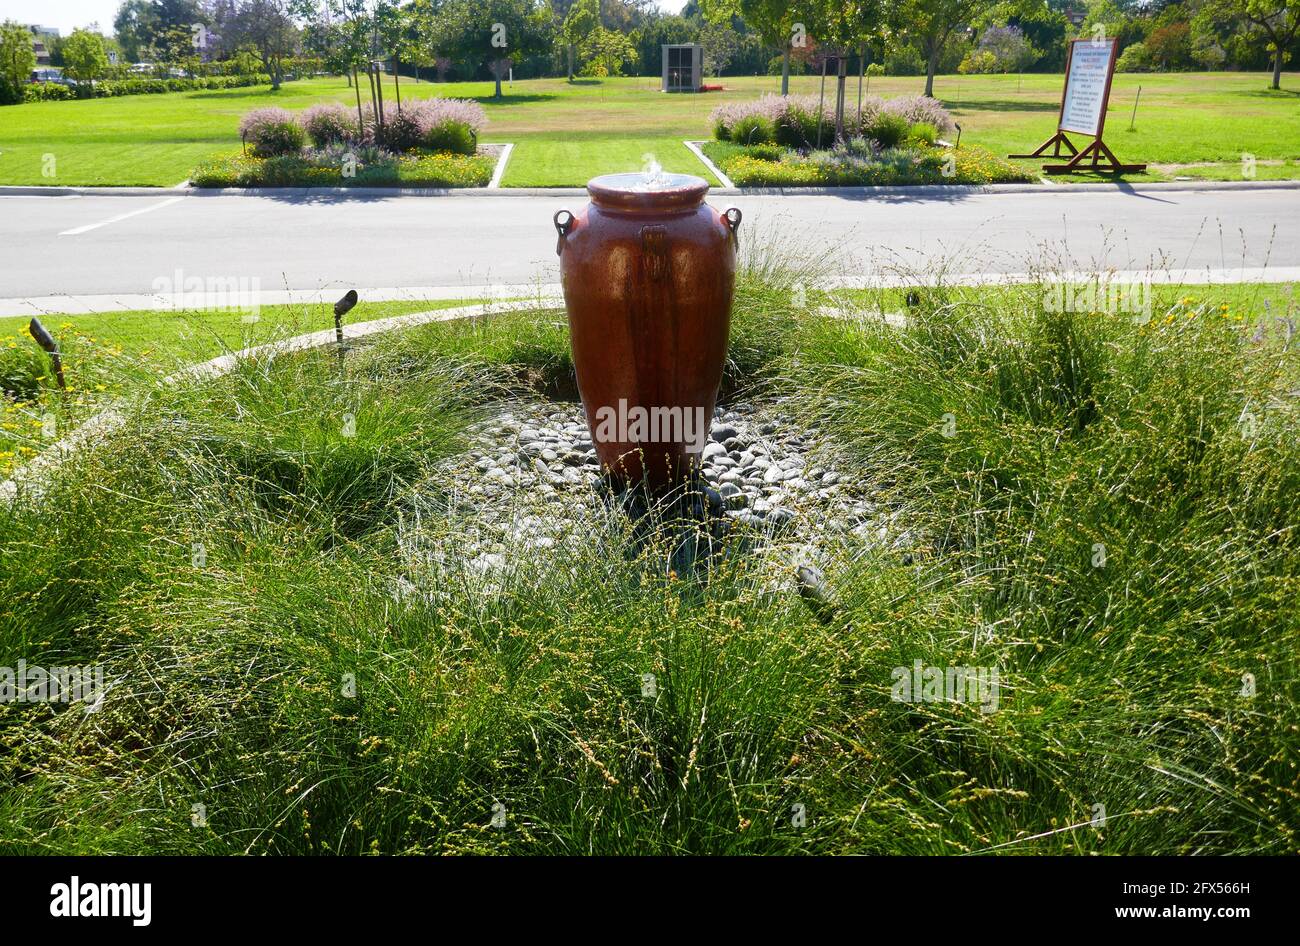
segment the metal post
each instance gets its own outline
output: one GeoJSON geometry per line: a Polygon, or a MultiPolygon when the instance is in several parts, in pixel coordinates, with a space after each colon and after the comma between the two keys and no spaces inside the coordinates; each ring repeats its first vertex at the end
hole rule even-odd
{"type": "Polygon", "coordinates": [[[1142,86],[1139,85],[1134,105],[1130,127],[1129,131],[1135,131],[1135,121],[1142,90],[1142,86]]]}
{"type": "Polygon", "coordinates": [[[59,348],[54,338],[44,327],[37,318],[31,318],[29,325],[29,333],[41,348],[48,353],[53,371],[60,389],[66,392],[66,385],[59,348]]]}

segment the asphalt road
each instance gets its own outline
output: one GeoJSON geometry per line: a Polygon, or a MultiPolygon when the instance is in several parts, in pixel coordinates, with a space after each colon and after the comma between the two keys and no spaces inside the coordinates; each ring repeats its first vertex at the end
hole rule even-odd
{"type": "MultiPolygon", "coordinates": [[[[449,287],[556,282],[558,275],[552,214],[561,207],[577,211],[585,201],[581,195],[317,197],[187,196],[163,191],[155,195],[0,196],[0,300],[38,297],[148,293],[177,276],[255,281],[263,291],[318,290],[328,297],[336,288],[449,287]]],[[[1033,193],[962,193],[871,197],[714,195],[715,207],[738,206],[743,212],[742,245],[820,257],[847,279],[888,281],[899,266],[923,274],[1021,273],[1045,264],[1077,270],[1242,269],[1300,279],[1300,189],[1096,191],[1069,193],[1047,188],[1033,193]]]]}

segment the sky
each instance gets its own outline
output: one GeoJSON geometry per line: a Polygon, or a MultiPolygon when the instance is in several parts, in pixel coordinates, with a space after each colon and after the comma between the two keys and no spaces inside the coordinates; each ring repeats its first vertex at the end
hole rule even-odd
{"type": "MultiPolygon", "coordinates": [[[[103,33],[111,33],[113,20],[121,0],[0,0],[0,21],[12,19],[25,24],[36,24],[58,28],[65,37],[75,28],[87,26],[97,20],[103,33]]],[[[687,0],[658,0],[657,5],[666,12],[678,12],[687,0]]]]}
{"type": "Polygon", "coordinates": [[[67,36],[75,28],[88,26],[97,20],[102,32],[111,33],[113,20],[121,0],[0,0],[0,20],[14,20],[27,25],[37,24],[57,28],[63,36],[67,36]]]}

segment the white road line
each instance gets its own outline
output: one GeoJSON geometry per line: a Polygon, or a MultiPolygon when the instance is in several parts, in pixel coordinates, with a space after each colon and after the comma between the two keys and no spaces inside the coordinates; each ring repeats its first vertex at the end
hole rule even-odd
{"type": "Polygon", "coordinates": [[[59,236],[67,236],[78,235],[117,222],[167,206],[186,199],[178,196],[170,198],[159,203],[114,216],[102,221],[60,232],[59,236]]]}

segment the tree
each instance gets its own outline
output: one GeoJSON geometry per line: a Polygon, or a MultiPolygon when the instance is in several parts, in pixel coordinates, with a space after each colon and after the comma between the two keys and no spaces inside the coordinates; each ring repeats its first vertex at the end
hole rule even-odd
{"type": "Polygon", "coordinates": [[[623,66],[636,60],[636,51],[629,38],[621,32],[597,26],[582,44],[581,49],[582,56],[588,61],[583,74],[601,77],[622,75],[623,66]]]}
{"type": "Polygon", "coordinates": [[[1191,50],[1190,27],[1185,21],[1155,28],[1147,37],[1146,44],[1152,60],[1163,69],[1171,71],[1187,67],[1191,62],[1191,50]]]}
{"type": "Polygon", "coordinates": [[[943,52],[950,38],[967,29],[994,22],[1014,13],[1036,14],[1042,8],[1041,0],[939,0],[899,0],[891,5],[892,25],[899,38],[914,38],[918,40],[926,66],[925,96],[933,97],[934,81],[943,52]]]}
{"type": "Polygon", "coordinates": [[[248,46],[255,50],[263,68],[270,77],[272,90],[278,90],[284,75],[284,60],[292,55],[297,47],[298,31],[286,0],[244,0],[234,10],[225,27],[229,35],[224,38],[236,46],[248,46]]]}
{"type": "Polygon", "coordinates": [[[33,38],[28,28],[11,21],[5,21],[0,27],[0,103],[14,102],[21,103],[23,99],[23,89],[36,65],[36,60],[32,46],[33,38]]]}
{"type": "Polygon", "coordinates": [[[737,16],[751,29],[757,32],[764,44],[782,49],[782,95],[788,95],[790,55],[793,43],[802,43],[807,31],[796,27],[796,23],[806,26],[807,17],[802,17],[798,11],[808,7],[788,0],[700,0],[701,11],[710,23],[727,24],[737,16]]]}
{"type": "Polygon", "coordinates": [[[386,55],[392,59],[397,110],[401,112],[400,85],[400,61],[413,62],[422,57],[413,19],[412,9],[400,7],[395,0],[376,0],[373,12],[372,47],[372,58],[382,58],[386,55]]]}
{"type": "Polygon", "coordinates": [[[303,22],[302,41],[304,48],[318,55],[328,72],[344,74],[350,86],[353,79],[353,70],[365,63],[371,40],[370,21],[365,0],[326,0],[318,4],[311,0],[299,0],[296,13],[303,22]]]}
{"type": "Polygon", "coordinates": [[[538,0],[444,0],[437,8],[433,28],[443,39],[445,51],[473,62],[485,64],[495,79],[495,98],[503,98],[501,80],[507,73],[511,65],[526,56],[543,52],[550,48],[554,28],[549,5],[538,0]]]}
{"type": "Polygon", "coordinates": [[[705,73],[718,77],[734,58],[739,48],[740,40],[738,35],[729,24],[706,22],[699,35],[698,42],[704,47],[702,68],[705,73]]]}
{"type": "Polygon", "coordinates": [[[124,0],[114,19],[114,30],[124,52],[131,60],[140,61],[147,56],[162,61],[175,62],[193,54],[192,38],[194,25],[199,24],[210,25],[211,19],[197,0],[124,0]]]}
{"type": "Polygon", "coordinates": [[[1144,20],[1135,15],[1138,11],[1126,0],[1086,0],[1086,16],[1075,35],[1079,38],[1093,38],[1098,35],[1116,39],[1121,52],[1131,43],[1144,40],[1147,26],[1144,20]]]}
{"type": "Polygon", "coordinates": [[[662,45],[667,44],[680,44],[694,41],[699,36],[695,23],[679,15],[672,14],[651,16],[634,34],[632,38],[638,52],[638,60],[637,67],[640,75],[656,75],[660,73],[662,62],[662,45]]]}
{"type": "Polygon", "coordinates": [[[844,137],[844,114],[847,74],[847,59],[856,51],[860,57],[865,47],[874,40],[885,37],[889,32],[885,11],[885,0],[815,0],[806,8],[809,21],[807,25],[818,43],[818,59],[823,70],[830,61],[836,62],[835,76],[836,80],[834,113],[836,137],[841,141],[844,137]]]}
{"type": "Polygon", "coordinates": [[[109,65],[101,36],[84,29],[76,29],[68,38],[63,46],[64,73],[78,82],[80,95],[80,83],[89,82],[92,95],[94,81],[102,76],[109,65]]]}
{"type": "Polygon", "coordinates": [[[157,11],[151,0],[127,0],[119,8],[114,20],[114,32],[126,56],[132,61],[141,61],[141,52],[150,45],[158,29],[157,11]]]}
{"type": "Polygon", "coordinates": [[[34,37],[28,27],[11,20],[6,20],[0,26],[0,79],[17,88],[30,81],[31,72],[36,68],[36,58],[33,46],[34,37]]]}
{"type": "Polygon", "coordinates": [[[985,30],[978,43],[978,51],[992,55],[996,70],[1004,73],[1022,71],[1037,58],[1038,54],[1021,29],[1016,26],[994,26],[985,30]]]}
{"type": "Polygon", "coordinates": [[[575,0],[564,19],[559,33],[566,47],[568,82],[574,82],[575,49],[583,44],[600,26],[600,9],[599,0],[575,0]]]}
{"type": "Polygon", "coordinates": [[[1267,38],[1273,61],[1272,89],[1280,90],[1281,75],[1286,56],[1286,50],[1295,40],[1300,29],[1300,3],[1295,0],[1206,0],[1197,15],[1197,20],[1203,23],[1210,20],[1233,22],[1251,26],[1263,37],[1267,38]]]}

